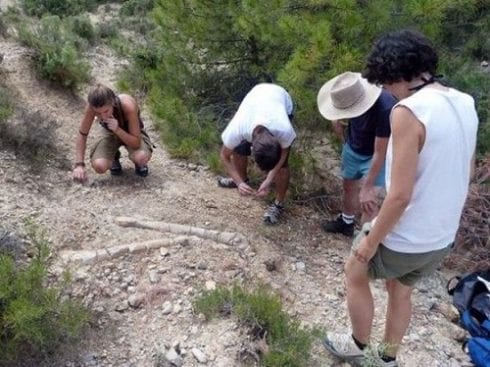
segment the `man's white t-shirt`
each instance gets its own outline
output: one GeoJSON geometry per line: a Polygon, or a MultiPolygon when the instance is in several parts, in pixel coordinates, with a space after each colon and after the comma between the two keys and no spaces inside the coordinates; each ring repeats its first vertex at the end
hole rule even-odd
{"type": "MultiPolygon", "coordinates": [[[[394,107],[403,106],[409,109],[423,125],[425,129],[425,142],[419,154],[415,183],[409,204],[396,225],[383,241],[383,245],[392,250],[404,253],[423,253],[444,248],[454,241],[469,187],[472,157],[475,151],[478,121],[473,98],[469,95],[453,89],[443,90],[427,87],[402,100],[394,107]]],[[[386,159],[386,178],[388,194],[390,189],[391,166],[393,157],[392,138],[390,138],[386,159]]]]}
{"type": "Polygon", "coordinates": [[[260,125],[266,127],[279,142],[282,148],[289,148],[297,136],[288,116],[293,114],[293,103],[291,97],[285,89],[275,84],[263,83],[257,85],[250,90],[241,103],[238,110],[221,135],[224,146],[230,149],[234,149],[244,140],[252,143],[252,133],[256,126],[260,125]]]}

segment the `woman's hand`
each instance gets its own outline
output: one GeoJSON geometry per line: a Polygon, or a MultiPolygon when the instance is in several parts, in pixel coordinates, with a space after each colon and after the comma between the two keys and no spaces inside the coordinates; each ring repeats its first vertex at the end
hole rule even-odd
{"type": "Polygon", "coordinates": [[[72,174],[74,180],[82,183],[86,181],[88,177],[84,166],[78,166],[74,168],[72,174]]]}
{"type": "Polygon", "coordinates": [[[115,132],[119,127],[118,120],[112,117],[102,120],[104,121],[103,122],[107,127],[107,129],[112,130],[110,131],[115,132]]]}

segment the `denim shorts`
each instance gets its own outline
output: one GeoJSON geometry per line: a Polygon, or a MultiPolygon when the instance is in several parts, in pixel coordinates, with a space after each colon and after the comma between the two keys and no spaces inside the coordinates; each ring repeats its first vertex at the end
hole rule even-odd
{"type": "MultiPolygon", "coordinates": [[[[342,152],[342,171],[341,173],[343,178],[349,180],[359,180],[367,175],[371,166],[372,156],[361,155],[353,151],[349,144],[344,144],[342,152]]],[[[374,185],[380,187],[385,187],[385,168],[384,164],[380,171],[375,181],[374,185]]]]}
{"type": "MultiPolygon", "coordinates": [[[[412,286],[418,281],[424,277],[434,272],[441,264],[444,258],[449,254],[455,244],[452,243],[442,249],[421,253],[402,253],[389,249],[380,243],[374,257],[369,261],[368,268],[369,279],[396,279],[406,286],[412,286]]],[[[360,232],[353,241],[352,250],[356,249],[361,241],[369,232],[371,228],[371,223],[365,223],[360,232]]]]}

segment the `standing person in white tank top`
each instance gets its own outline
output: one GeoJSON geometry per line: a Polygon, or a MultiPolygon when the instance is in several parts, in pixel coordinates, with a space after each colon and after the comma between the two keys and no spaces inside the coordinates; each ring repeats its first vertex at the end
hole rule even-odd
{"type": "Polygon", "coordinates": [[[438,57],[430,41],[417,32],[405,30],[385,35],[376,42],[367,62],[367,67],[363,75],[370,83],[381,85],[399,100],[393,109],[390,118],[392,134],[388,144],[386,167],[387,195],[376,219],[365,226],[354,242],[351,255],[345,265],[348,310],[352,327],[352,332],[342,334],[328,333],[323,345],[333,354],[348,361],[361,362],[370,339],[374,313],[374,303],[369,284],[369,279],[386,279],[388,302],[382,350],[378,351],[376,366],[397,367],[397,350],[408,327],[411,315],[411,296],[415,283],[424,276],[431,274],[441,263],[452,247],[459,224],[473,169],[478,121],[473,98],[469,95],[440,84],[436,76],[438,57]]]}

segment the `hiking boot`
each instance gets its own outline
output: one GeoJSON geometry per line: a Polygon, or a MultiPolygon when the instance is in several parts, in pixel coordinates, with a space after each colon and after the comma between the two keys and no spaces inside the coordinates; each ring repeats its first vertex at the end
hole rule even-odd
{"type": "Polygon", "coordinates": [[[148,166],[141,166],[135,165],[135,174],[140,177],[147,177],[149,172],[148,166]]]}
{"type": "Polygon", "coordinates": [[[112,176],[118,176],[122,175],[123,172],[122,167],[120,163],[120,160],[121,154],[119,150],[117,150],[113,160],[112,165],[110,169],[110,172],[112,176]]]}
{"type": "MultiPolygon", "coordinates": [[[[237,188],[237,186],[236,184],[231,177],[225,177],[219,176],[217,180],[218,186],[224,188],[237,188]]],[[[243,181],[248,184],[249,183],[249,179],[248,178],[243,181]]]]}
{"type": "Polygon", "coordinates": [[[331,353],[337,357],[350,363],[356,365],[362,365],[364,358],[364,352],[358,347],[353,338],[351,334],[327,333],[327,335],[323,341],[323,346],[331,353]]]}
{"type": "Polygon", "coordinates": [[[327,221],[322,224],[322,227],[326,232],[331,233],[340,233],[350,237],[352,237],[354,233],[354,222],[350,224],[348,224],[343,220],[342,215],[339,215],[336,220],[331,221],[327,221]]]}
{"type": "Polygon", "coordinates": [[[283,210],[283,206],[279,204],[275,203],[274,203],[268,207],[265,212],[263,218],[264,223],[267,224],[277,224],[279,220],[283,210]]]}

